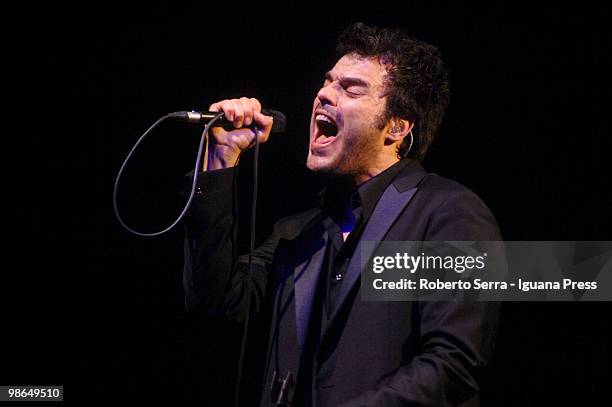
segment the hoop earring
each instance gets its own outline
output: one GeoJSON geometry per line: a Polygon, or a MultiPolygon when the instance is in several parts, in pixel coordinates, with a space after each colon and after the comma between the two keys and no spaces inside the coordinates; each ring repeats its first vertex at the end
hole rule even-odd
{"type": "Polygon", "coordinates": [[[402,158],[406,158],[411,149],[413,145],[414,139],[412,131],[412,129],[409,130],[410,138],[410,142],[408,150],[403,154],[402,158]]]}

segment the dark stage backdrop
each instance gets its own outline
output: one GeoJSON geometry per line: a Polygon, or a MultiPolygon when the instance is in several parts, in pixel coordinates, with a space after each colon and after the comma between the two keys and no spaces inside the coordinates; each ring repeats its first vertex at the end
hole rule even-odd
{"type": "MultiPolygon", "coordinates": [[[[322,184],[305,171],[310,106],[325,72],[334,64],[334,38],[352,20],[402,28],[440,48],[450,68],[452,100],[438,138],[424,164],[427,169],[463,183],[479,194],[495,213],[506,240],[612,240],[610,176],[610,8],[502,6],[436,8],[409,3],[361,12],[331,3],[314,4],[303,12],[292,6],[206,7],[149,7],[141,10],[109,9],[100,4],[74,9],[50,9],[30,20],[25,35],[14,40],[20,56],[41,86],[23,93],[32,108],[56,112],[54,118],[33,117],[19,124],[20,141],[9,159],[16,164],[9,174],[24,194],[8,217],[18,262],[8,268],[3,300],[5,353],[0,364],[1,384],[62,384],[68,401],[173,400],[178,404],[221,405],[231,404],[241,328],[215,319],[190,319],[182,313],[182,228],[155,239],[139,239],[120,228],[112,213],[112,185],[119,166],[137,137],[159,116],[174,110],[206,109],[215,100],[248,95],[288,114],[288,129],[261,148],[260,193],[257,234],[260,241],[278,218],[309,207],[322,184]]],[[[506,303],[503,312],[496,355],[483,389],[483,404],[491,406],[592,405],[609,391],[610,305],[605,303],[506,303]]],[[[163,227],[178,214],[183,175],[193,167],[200,127],[170,123],[159,128],[136,155],[121,190],[121,205],[130,224],[149,231],[163,227]]],[[[243,398],[245,407],[257,395],[264,355],[265,323],[262,318],[252,328],[243,398]]],[[[252,157],[249,153],[241,162],[239,184],[244,208],[248,208],[252,157]]]]}

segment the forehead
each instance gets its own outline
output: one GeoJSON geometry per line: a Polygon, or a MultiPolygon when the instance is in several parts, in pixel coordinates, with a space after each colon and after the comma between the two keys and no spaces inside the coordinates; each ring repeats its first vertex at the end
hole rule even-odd
{"type": "Polygon", "coordinates": [[[334,79],[341,79],[349,77],[359,78],[365,80],[371,84],[382,86],[384,83],[387,73],[385,66],[380,63],[378,57],[367,57],[352,53],[353,54],[348,54],[339,59],[335,65],[325,76],[334,79]]]}

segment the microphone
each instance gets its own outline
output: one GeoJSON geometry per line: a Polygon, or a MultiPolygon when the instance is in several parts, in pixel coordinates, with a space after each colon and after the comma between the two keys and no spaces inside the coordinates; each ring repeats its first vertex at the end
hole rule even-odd
{"type": "MultiPolygon", "coordinates": [[[[208,112],[188,111],[179,111],[168,114],[170,117],[180,121],[192,123],[207,123],[213,119],[220,112],[214,112],[206,111],[208,112]]],[[[267,116],[273,117],[273,124],[271,132],[277,133],[284,132],[286,127],[286,116],[281,112],[270,109],[262,109],[261,113],[267,116]]],[[[234,128],[232,122],[228,121],[222,114],[221,118],[214,123],[213,127],[226,127],[232,129],[234,128]]]]}

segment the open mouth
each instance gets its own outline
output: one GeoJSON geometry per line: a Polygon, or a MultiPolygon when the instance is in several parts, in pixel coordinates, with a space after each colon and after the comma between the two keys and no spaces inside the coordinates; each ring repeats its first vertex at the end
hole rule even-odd
{"type": "Polygon", "coordinates": [[[321,146],[329,144],[333,141],[338,133],[338,128],[336,124],[332,119],[325,115],[321,114],[317,114],[315,117],[315,121],[318,129],[315,139],[315,144],[321,146]]]}

